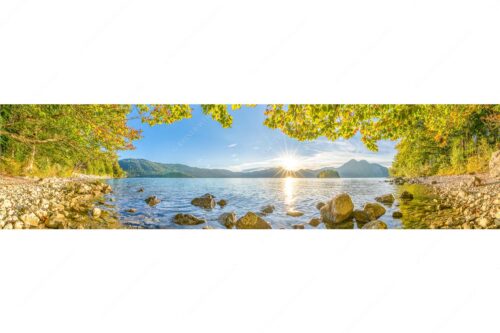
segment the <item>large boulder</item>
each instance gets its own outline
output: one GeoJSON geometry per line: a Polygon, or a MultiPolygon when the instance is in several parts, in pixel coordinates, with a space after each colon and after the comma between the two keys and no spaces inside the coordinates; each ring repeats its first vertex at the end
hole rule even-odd
{"type": "Polygon", "coordinates": [[[237,218],[235,213],[233,212],[227,212],[229,213],[224,213],[221,215],[220,215],[218,219],[220,223],[226,227],[226,228],[231,229],[236,225],[237,218]]]}
{"type": "Polygon", "coordinates": [[[212,209],[214,208],[216,204],[215,197],[212,195],[208,193],[198,198],[194,198],[191,202],[192,205],[200,207],[206,209],[212,209]]]}
{"type": "Polygon", "coordinates": [[[174,218],[174,223],[178,224],[179,225],[197,225],[202,224],[206,222],[204,219],[200,219],[192,215],[179,213],[180,214],[175,215],[174,218]]]}
{"type": "Polygon", "coordinates": [[[385,195],[379,196],[374,199],[378,202],[380,202],[386,204],[392,204],[395,200],[393,194],[387,194],[385,195]]]}
{"type": "Polygon", "coordinates": [[[386,213],[386,209],[381,205],[377,203],[366,203],[364,207],[364,211],[370,218],[370,220],[374,220],[378,218],[386,213]]]}
{"type": "Polygon", "coordinates": [[[489,165],[489,170],[490,176],[496,178],[500,177],[500,149],[492,154],[489,165]]]}
{"type": "Polygon", "coordinates": [[[321,217],[325,223],[340,223],[345,221],[350,218],[353,212],[354,206],[350,196],[346,193],[343,193],[336,196],[330,201],[323,206],[320,211],[321,217]]]}
{"type": "Polygon", "coordinates": [[[382,221],[376,220],[368,223],[363,226],[362,229],[387,229],[387,224],[382,221]]]}
{"type": "Polygon", "coordinates": [[[266,221],[254,213],[249,211],[246,215],[236,221],[236,228],[239,229],[272,229],[271,225],[266,221]]]}

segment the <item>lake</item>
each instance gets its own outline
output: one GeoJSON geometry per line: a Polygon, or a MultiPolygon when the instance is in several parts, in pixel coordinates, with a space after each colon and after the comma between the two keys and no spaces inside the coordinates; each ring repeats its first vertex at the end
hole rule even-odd
{"type": "MultiPolygon", "coordinates": [[[[264,217],[275,229],[283,228],[290,229],[295,224],[303,223],[308,228],[312,228],[307,223],[311,218],[319,217],[319,212],[316,208],[316,204],[321,201],[325,202],[338,194],[345,192],[350,195],[356,208],[362,208],[366,202],[375,202],[374,197],[392,192],[396,195],[404,188],[390,183],[385,178],[343,179],[283,178],[250,179],[204,178],[191,179],[183,178],[127,178],[107,180],[114,190],[107,198],[115,200],[107,206],[119,214],[121,223],[129,227],[152,228],[198,229],[206,225],[215,228],[226,228],[217,221],[221,213],[234,211],[238,218],[250,211],[258,213],[262,206],[270,204],[276,207],[275,212],[264,217]],[[191,200],[208,192],[215,196],[216,200],[225,199],[229,203],[223,208],[217,206],[210,211],[191,205],[191,200]],[[195,226],[180,226],[173,223],[172,218],[179,213],[186,213],[207,220],[207,224],[195,226]],[[161,201],[156,207],[149,207],[144,200],[151,195],[157,196],[161,201]],[[305,213],[300,217],[291,217],[285,214],[291,210],[296,210],[305,213]],[[125,212],[132,208],[137,210],[136,214],[125,212]],[[139,188],[144,188],[144,192],[138,192],[139,188]]],[[[391,206],[385,206],[387,210],[386,214],[380,218],[391,228],[423,228],[427,226],[420,221],[420,214],[416,219],[413,213],[432,199],[423,190],[412,188],[416,200],[408,204],[396,202],[391,206]],[[392,213],[397,210],[403,211],[403,219],[392,219],[392,213]]],[[[358,228],[357,222],[349,222],[334,226],[336,228],[358,228]]],[[[326,228],[323,223],[315,229],[326,228]]]]}

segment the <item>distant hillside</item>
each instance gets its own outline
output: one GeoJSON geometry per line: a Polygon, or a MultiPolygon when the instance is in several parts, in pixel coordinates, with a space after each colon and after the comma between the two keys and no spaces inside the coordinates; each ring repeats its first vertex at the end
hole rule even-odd
{"type": "MultiPolygon", "coordinates": [[[[133,178],[147,177],[152,178],[158,177],[165,178],[285,178],[289,173],[278,167],[252,171],[240,172],[234,172],[229,170],[221,169],[198,168],[180,164],[169,164],[153,162],[142,159],[126,159],[118,161],[121,167],[127,173],[128,177],[133,178]]],[[[294,177],[299,178],[339,178],[388,177],[388,169],[378,164],[372,164],[365,161],[358,161],[352,160],[338,168],[323,168],[318,170],[302,169],[294,172],[294,177]]]]}
{"type": "Polygon", "coordinates": [[[367,178],[384,177],[388,177],[389,173],[388,168],[378,164],[368,162],[364,160],[358,161],[353,159],[336,169],[338,171],[341,178],[367,178]]]}

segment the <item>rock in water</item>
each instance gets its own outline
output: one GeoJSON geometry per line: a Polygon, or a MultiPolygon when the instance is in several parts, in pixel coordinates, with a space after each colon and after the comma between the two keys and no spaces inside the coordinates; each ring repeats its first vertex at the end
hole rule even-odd
{"type": "Polygon", "coordinates": [[[188,214],[178,214],[174,216],[174,223],[178,224],[179,225],[197,225],[202,224],[206,222],[204,219],[200,219],[192,215],[188,214]]]}
{"type": "Polygon", "coordinates": [[[155,196],[151,196],[149,197],[144,201],[148,204],[148,205],[152,207],[160,203],[162,201],[155,196]]]}
{"type": "Polygon", "coordinates": [[[304,213],[299,211],[289,211],[286,213],[288,216],[295,217],[299,217],[304,215],[304,213]]]}
{"type": "Polygon", "coordinates": [[[392,204],[395,200],[394,196],[391,194],[387,194],[375,198],[376,201],[386,204],[392,204]]]}
{"type": "Polygon", "coordinates": [[[489,165],[489,172],[491,177],[495,178],[499,178],[500,176],[500,149],[492,154],[489,165]]]}
{"type": "Polygon", "coordinates": [[[310,225],[314,227],[320,226],[319,225],[321,222],[322,221],[318,218],[313,218],[309,221],[309,225],[310,225]]]}
{"type": "Polygon", "coordinates": [[[270,214],[274,212],[275,208],[273,205],[267,205],[261,208],[261,213],[264,214],[270,214]]]}
{"type": "Polygon", "coordinates": [[[387,225],[383,221],[377,220],[376,220],[368,223],[363,226],[362,229],[387,229],[387,225]]]}
{"type": "Polygon", "coordinates": [[[386,210],[383,206],[377,203],[367,203],[364,207],[364,211],[370,218],[370,220],[374,220],[385,214],[386,210]]]}
{"type": "Polygon", "coordinates": [[[215,207],[216,203],[214,198],[215,197],[210,194],[206,194],[202,196],[197,198],[194,198],[191,202],[192,205],[200,207],[206,209],[212,209],[215,207]]]}
{"type": "Polygon", "coordinates": [[[304,224],[295,224],[291,226],[293,227],[291,228],[296,229],[305,229],[305,228],[304,224]]]}
{"type": "Polygon", "coordinates": [[[271,225],[266,221],[254,213],[249,211],[246,215],[236,221],[236,228],[239,229],[272,229],[271,225]]]}
{"type": "Polygon", "coordinates": [[[132,208],[125,211],[128,213],[136,213],[137,211],[137,209],[132,208]]]}
{"type": "Polygon", "coordinates": [[[407,200],[413,200],[414,196],[410,192],[406,191],[403,191],[400,196],[400,199],[407,200]]]}
{"type": "Polygon", "coordinates": [[[144,188],[140,188],[140,190],[139,188],[137,192],[140,193],[144,192],[144,188]]]}
{"type": "Polygon", "coordinates": [[[323,221],[327,223],[340,223],[350,218],[353,212],[354,206],[352,201],[350,197],[347,193],[343,193],[338,195],[331,200],[322,207],[320,211],[323,221]]]}
{"type": "Polygon", "coordinates": [[[353,216],[357,222],[364,223],[370,222],[372,219],[369,214],[362,210],[357,209],[353,211],[353,216]]]}
{"type": "Polygon", "coordinates": [[[394,213],[393,211],[392,217],[395,218],[399,219],[403,217],[403,214],[399,211],[395,211],[394,213]]]}
{"type": "Polygon", "coordinates": [[[227,205],[227,201],[223,199],[220,200],[216,203],[221,207],[225,207],[227,205]]]}
{"type": "Polygon", "coordinates": [[[233,212],[229,212],[231,213],[224,213],[221,215],[220,215],[218,219],[220,223],[226,227],[228,229],[232,229],[236,224],[237,218],[235,213],[233,212]]]}
{"type": "Polygon", "coordinates": [[[325,206],[325,203],[324,202],[320,202],[316,204],[316,208],[319,210],[321,210],[321,208],[325,206]]]}

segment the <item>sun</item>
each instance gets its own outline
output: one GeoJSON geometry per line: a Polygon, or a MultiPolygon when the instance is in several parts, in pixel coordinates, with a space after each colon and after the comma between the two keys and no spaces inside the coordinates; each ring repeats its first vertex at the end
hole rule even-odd
{"type": "Polygon", "coordinates": [[[298,158],[294,155],[290,154],[284,154],[280,159],[280,166],[286,171],[290,171],[290,172],[299,170],[300,168],[300,162],[298,158]]]}

